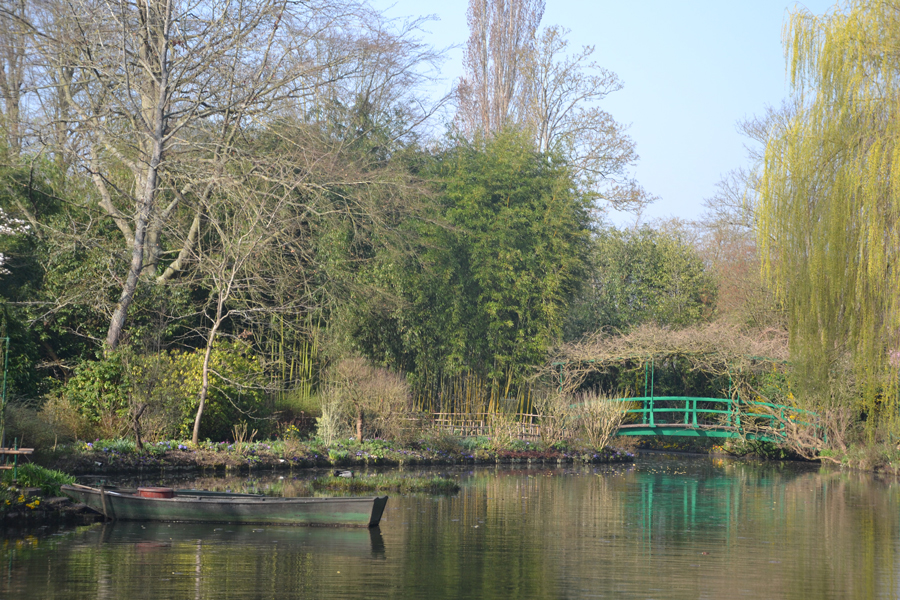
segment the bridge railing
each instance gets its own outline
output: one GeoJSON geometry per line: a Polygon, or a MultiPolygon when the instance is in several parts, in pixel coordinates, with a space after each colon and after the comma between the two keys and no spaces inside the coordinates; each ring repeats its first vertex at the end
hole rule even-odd
{"type": "Polygon", "coordinates": [[[695,397],[667,396],[657,396],[653,397],[635,397],[614,399],[618,402],[629,403],[640,403],[640,408],[633,408],[626,410],[626,415],[640,415],[641,423],[652,427],[661,424],[670,424],[679,423],[696,426],[714,424],[709,421],[710,415],[723,415],[723,417],[711,417],[718,420],[717,425],[724,418],[729,425],[734,418],[734,411],[730,408],[730,401],[726,399],[695,397]],[[724,404],[729,405],[728,409],[717,408],[724,404]],[[660,415],[667,415],[661,420],[660,415]]]}
{"type": "Polygon", "coordinates": [[[659,426],[681,426],[685,428],[708,428],[731,429],[738,435],[753,434],[756,438],[782,442],[787,434],[787,423],[791,422],[801,426],[819,428],[813,424],[815,414],[802,409],[760,401],[746,401],[718,398],[674,396],[647,396],[614,399],[624,403],[639,403],[641,407],[626,409],[626,415],[639,415],[639,423],[627,417],[622,429],[636,428],[655,428],[659,426]]]}
{"type": "MultiPolygon", "coordinates": [[[[735,400],[720,398],[672,396],[649,396],[613,399],[627,405],[625,419],[617,435],[694,435],[698,432],[716,437],[743,437],[765,441],[784,442],[789,434],[786,424],[791,423],[816,430],[823,439],[825,434],[815,424],[815,415],[805,410],[767,402],[735,400]]],[[[431,426],[462,437],[479,436],[490,436],[496,415],[489,413],[441,413],[431,414],[431,426]]],[[[507,416],[514,430],[509,433],[522,440],[541,440],[541,426],[550,423],[558,427],[575,426],[574,421],[560,423],[545,415],[521,413],[507,416]]]]}

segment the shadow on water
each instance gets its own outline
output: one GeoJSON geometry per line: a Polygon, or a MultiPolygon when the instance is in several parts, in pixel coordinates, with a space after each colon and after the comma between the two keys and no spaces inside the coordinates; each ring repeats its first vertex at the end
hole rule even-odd
{"type": "Polygon", "coordinates": [[[294,552],[311,552],[360,557],[385,558],[385,547],[380,528],[309,527],[235,525],[211,524],[136,522],[119,521],[97,525],[99,544],[132,545],[142,550],[169,549],[179,544],[190,544],[210,546],[265,547],[294,552]]]}

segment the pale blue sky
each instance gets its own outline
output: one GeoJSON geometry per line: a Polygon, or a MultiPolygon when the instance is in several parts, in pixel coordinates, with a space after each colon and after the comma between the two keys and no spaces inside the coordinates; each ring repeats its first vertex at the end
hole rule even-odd
{"type": "MultiPolygon", "coordinates": [[[[778,106],[788,93],[781,34],[789,10],[801,5],[816,15],[831,10],[835,1],[814,0],[798,3],[785,0],[702,0],[672,1],[548,0],[542,25],[559,24],[571,30],[569,47],[596,46],[594,58],[601,65],[617,73],[626,87],[608,98],[603,106],[621,123],[631,123],[630,132],[641,158],[635,172],[641,184],[660,199],[645,212],[644,220],[662,217],[697,218],[702,212],[702,200],[713,195],[717,181],[729,170],[747,165],[745,139],[737,130],[739,120],[762,113],[767,105],[778,106]]],[[[423,39],[438,48],[465,43],[468,35],[465,16],[468,0],[425,2],[418,0],[373,0],[373,5],[396,17],[435,14],[440,20],[428,24],[423,39]]],[[[442,71],[446,88],[462,74],[462,48],[448,52],[442,71]]],[[[621,225],[633,221],[633,216],[617,216],[613,219],[621,225]]]]}

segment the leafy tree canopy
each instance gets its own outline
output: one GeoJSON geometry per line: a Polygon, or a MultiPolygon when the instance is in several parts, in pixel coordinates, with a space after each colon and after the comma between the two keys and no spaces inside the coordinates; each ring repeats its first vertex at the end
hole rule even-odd
{"type": "Polygon", "coordinates": [[[588,237],[589,205],[576,191],[569,169],[551,155],[536,153],[529,139],[519,131],[508,129],[486,142],[461,144],[436,157],[425,170],[438,189],[435,224],[420,221],[415,224],[420,243],[417,259],[379,267],[377,275],[402,297],[402,303],[391,309],[380,297],[361,301],[355,334],[364,351],[386,363],[419,373],[438,372],[452,374],[470,370],[499,379],[543,359],[546,349],[558,339],[569,299],[574,295],[584,271],[588,237]]]}
{"type": "Polygon", "coordinates": [[[613,228],[602,229],[593,237],[592,272],[578,301],[574,303],[566,324],[566,338],[572,340],[604,329],[624,332],[644,323],[654,323],[664,326],[685,327],[702,321],[712,314],[716,299],[716,284],[693,247],[676,232],[663,232],[645,227],[635,230],[620,230],[613,228]]]}
{"type": "Polygon", "coordinates": [[[814,390],[829,382],[848,355],[866,389],[867,410],[874,411],[882,399],[883,415],[896,415],[900,338],[900,199],[900,93],[900,5],[883,0],[852,0],[836,11],[820,17],[802,11],[792,14],[784,36],[793,91],[791,118],[772,127],[767,141],[760,199],[760,242],[766,272],[787,306],[793,357],[803,369],[807,389],[814,390]]]}

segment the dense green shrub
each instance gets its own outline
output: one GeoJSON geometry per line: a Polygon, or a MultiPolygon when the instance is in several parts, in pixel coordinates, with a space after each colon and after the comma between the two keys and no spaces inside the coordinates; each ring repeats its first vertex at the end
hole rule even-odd
{"type": "MultiPolygon", "coordinates": [[[[142,437],[151,440],[179,437],[190,438],[201,386],[202,349],[187,351],[171,351],[152,354],[137,354],[125,349],[96,360],[82,362],[75,368],[75,374],[61,391],[61,400],[74,408],[91,424],[98,437],[118,438],[132,430],[135,414],[145,405],[140,421],[142,437]]],[[[210,390],[201,425],[201,438],[229,439],[234,424],[240,421],[265,416],[265,397],[263,369],[247,343],[236,340],[218,342],[212,353],[210,390]]]]}
{"type": "Polygon", "coordinates": [[[565,337],[571,341],[604,329],[628,331],[641,324],[650,322],[667,327],[683,327],[706,320],[711,316],[716,303],[717,289],[715,280],[692,245],[677,232],[666,232],[643,227],[634,230],[602,229],[593,237],[591,273],[581,294],[571,305],[565,326],[565,337]]]}
{"type": "Polygon", "coordinates": [[[109,355],[93,360],[85,360],[76,366],[73,377],[66,383],[63,394],[89,422],[97,424],[104,418],[112,415],[121,416],[127,413],[130,382],[124,363],[122,353],[110,353],[109,355]]]}
{"type": "MultiPolygon", "coordinates": [[[[190,438],[201,386],[202,349],[188,352],[173,351],[132,357],[130,361],[131,401],[134,406],[145,403],[149,406],[142,417],[144,430],[149,440],[175,437],[190,438]]],[[[210,388],[201,423],[200,437],[218,440],[230,439],[233,426],[240,421],[265,416],[265,396],[263,370],[248,344],[237,340],[220,341],[213,350],[211,358],[210,388]]]]}
{"type": "Polygon", "coordinates": [[[13,479],[14,472],[10,470],[5,471],[3,475],[3,483],[7,485],[13,485],[14,483],[20,487],[39,487],[45,496],[59,496],[61,492],[60,486],[74,483],[75,479],[71,476],[56,470],[48,469],[35,464],[27,463],[19,466],[16,473],[17,479],[13,479]]]}

